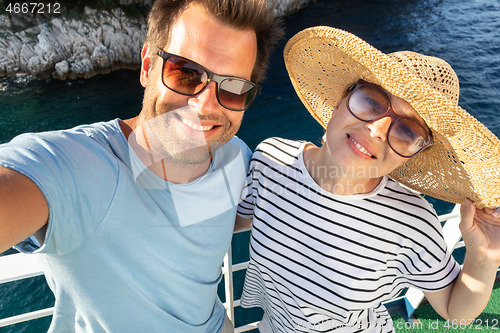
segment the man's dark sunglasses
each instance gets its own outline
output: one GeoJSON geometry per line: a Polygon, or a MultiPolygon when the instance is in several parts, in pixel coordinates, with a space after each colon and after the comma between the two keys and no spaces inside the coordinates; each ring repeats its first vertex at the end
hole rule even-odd
{"type": "Polygon", "coordinates": [[[260,86],[255,83],[241,78],[229,76],[224,76],[213,73],[201,65],[189,59],[165,52],[160,49],[157,54],[163,59],[162,77],[162,81],[165,86],[171,90],[180,94],[188,96],[193,96],[202,92],[208,85],[212,81],[216,82],[217,89],[216,92],[217,99],[220,105],[230,110],[237,111],[245,111],[251,104],[260,90],[260,86]]]}

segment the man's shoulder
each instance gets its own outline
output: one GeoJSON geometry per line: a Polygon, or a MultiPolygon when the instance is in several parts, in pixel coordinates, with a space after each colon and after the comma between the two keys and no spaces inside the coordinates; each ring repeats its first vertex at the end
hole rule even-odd
{"type": "Polygon", "coordinates": [[[109,121],[92,123],[93,124],[80,125],[68,130],[62,131],[64,134],[64,132],[68,135],[77,137],[80,135],[90,138],[102,143],[108,142],[113,138],[119,137],[119,138],[123,136],[121,132],[120,127],[118,123],[118,119],[109,121]]]}
{"type": "Polygon", "coordinates": [[[62,174],[63,170],[70,178],[72,174],[81,173],[87,175],[92,172],[105,174],[103,166],[109,166],[110,174],[116,171],[117,164],[112,140],[117,140],[112,138],[116,133],[113,129],[113,122],[82,125],[69,129],[36,133],[27,133],[19,135],[9,142],[0,146],[0,157],[3,166],[13,169],[24,174],[30,174],[33,178],[42,179],[56,173],[62,174]]]}
{"type": "Polygon", "coordinates": [[[34,133],[24,133],[14,138],[10,143],[17,145],[30,145],[30,141],[34,148],[38,144],[44,146],[58,145],[61,146],[70,146],[79,141],[84,141],[90,138],[102,142],[107,140],[112,136],[118,134],[118,130],[116,121],[110,121],[108,122],[102,122],[86,125],[81,125],[68,129],[50,131],[34,133]]]}
{"type": "Polygon", "coordinates": [[[242,151],[250,150],[246,143],[238,137],[236,136],[234,136],[228,143],[232,144],[236,144],[242,151]]]}
{"type": "Polygon", "coordinates": [[[214,168],[218,169],[224,166],[232,163],[236,160],[242,160],[245,167],[249,164],[252,153],[246,143],[239,138],[235,136],[229,141],[221,147],[215,152],[214,168]]]}

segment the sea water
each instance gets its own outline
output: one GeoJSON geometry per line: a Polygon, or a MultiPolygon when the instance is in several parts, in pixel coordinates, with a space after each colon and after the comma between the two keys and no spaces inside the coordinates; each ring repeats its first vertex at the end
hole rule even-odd
{"type": "MultiPolygon", "coordinates": [[[[461,84],[461,95],[459,104],[488,127],[495,135],[500,136],[500,2],[491,0],[393,0],[378,1],[356,0],[321,0],[310,3],[304,10],[285,17],[286,37],[271,56],[271,64],[261,93],[250,109],[246,111],[242,126],[238,134],[253,150],[262,139],[273,136],[305,140],[318,144],[324,131],[309,115],[295,94],[284,67],[282,52],[286,40],[302,29],[317,25],[327,25],[350,31],[386,53],[402,50],[409,50],[443,58],[455,69],[461,84]]],[[[137,115],[141,108],[143,89],[139,83],[139,72],[122,70],[106,75],[102,75],[86,80],[35,80],[23,78],[0,78],[0,142],[5,142],[23,132],[33,132],[68,128],[81,124],[118,118],[126,119],[137,115]]],[[[43,276],[0,285],[0,318],[52,306],[53,297],[45,282],[43,276]]],[[[0,329],[0,333],[25,332],[37,333],[46,331],[50,321],[50,317],[0,329]]],[[[233,242],[233,262],[248,260],[248,246],[249,232],[235,235],[233,242]]],[[[235,314],[237,326],[260,319],[262,311],[237,308],[235,314]]],[[[453,205],[429,198],[439,214],[449,212],[453,205]]],[[[239,299],[245,272],[235,272],[235,298],[239,299]]],[[[223,284],[218,290],[223,299],[223,284]]]]}

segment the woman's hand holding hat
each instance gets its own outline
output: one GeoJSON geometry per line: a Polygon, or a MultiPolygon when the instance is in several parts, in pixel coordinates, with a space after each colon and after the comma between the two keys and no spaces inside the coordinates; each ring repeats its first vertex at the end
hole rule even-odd
{"type": "Polygon", "coordinates": [[[466,248],[466,255],[460,275],[456,278],[453,284],[443,290],[431,293],[426,293],[426,296],[437,311],[445,314],[446,318],[450,320],[457,318],[475,318],[483,311],[489,299],[495,280],[497,270],[500,265],[500,216],[492,215],[496,208],[478,208],[468,199],[461,205],[461,219],[460,228],[466,248]]]}
{"type": "Polygon", "coordinates": [[[462,220],[460,226],[461,231],[467,251],[467,255],[481,261],[485,260],[496,264],[496,269],[500,264],[500,210],[496,207],[478,209],[470,200],[466,200],[461,209],[462,220]]]}

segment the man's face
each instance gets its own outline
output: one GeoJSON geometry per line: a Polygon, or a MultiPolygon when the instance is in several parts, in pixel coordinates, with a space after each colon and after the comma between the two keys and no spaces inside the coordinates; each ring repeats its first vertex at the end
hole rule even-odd
{"type": "Polygon", "coordinates": [[[219,104],[216,95],[216,83],[212,82],[200,93],[194,96],[184,96],[169,89],[161,82],[163,58],[156,59],[153,67],[149,68],[151,57],[161,48],[166,52],[187,58],[202,65],[213,72],[222,75],[239,77],[250,81],[256,57],[256,37],[253,31],[241,31],[224,25],[216,20],[199,5],[191,3],[173,25],[170,45],[145,45],[142,54],[141,84],[146,88],[143,103],[142,115],[144,119],[142,129],[150,149],[158,159],[168,158],[185,164],[201,164],[209,159],[213,151],[231,139],[239,129],[244,112],[228,110],[219,104]]]}

